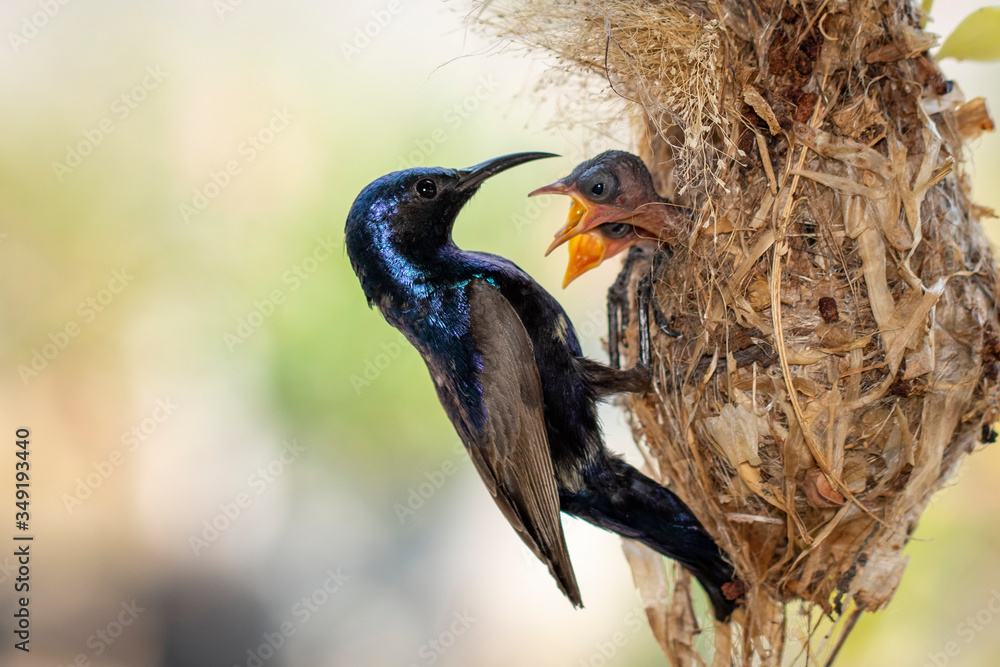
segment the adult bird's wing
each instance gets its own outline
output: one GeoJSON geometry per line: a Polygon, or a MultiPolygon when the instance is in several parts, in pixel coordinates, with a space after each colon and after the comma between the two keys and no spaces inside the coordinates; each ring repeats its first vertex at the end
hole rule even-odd
{"type": "Polygon", "coordinates": [[[484,427],[465,431],[470,434],[465,443],[474,464],[502,512],[526,544],[548,567],[564,593],[577,606],[583,606],[568,552],[560,519],[559,498],[544,420],[542,385],[534,358],[533,345],[523,324],[512,306],[496,288],[483,280],[473,280],[468,287],[471,332],[481,355],[482,371],[477,375],[482,388],[482,401],[487,417],[484,427]]]}

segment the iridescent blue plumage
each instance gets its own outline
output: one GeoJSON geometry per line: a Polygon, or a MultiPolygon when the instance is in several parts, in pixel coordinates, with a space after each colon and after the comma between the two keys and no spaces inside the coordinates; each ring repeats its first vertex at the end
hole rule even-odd
{"type": "Polygon", "coordinates": [[[496,158],[466,170],[414,169],[384,175],[362,190],[351,209],[345,230],[348,254],[368,301],[419,350],[427,365],[441,402],[495,501],[525,542],[548,567],[566,595],[577,605],[582,604],[558,516],[561,510],[643,542],[684,564],[703,584],[720,619],[728,616],[734,605],[720,588],[734,578],[733,570],[705,530],[678,498],[606,450],[594,403],[605,394],[646,389],[650,383],[646,369],[615,370],[584,358],[572,325],[559,303],[510,260],[486,253],[463,251],[455,246],[450,235],[457,214],[486,178],[523,162],[549,156],[543,153],[523,153],[496,158]]]}

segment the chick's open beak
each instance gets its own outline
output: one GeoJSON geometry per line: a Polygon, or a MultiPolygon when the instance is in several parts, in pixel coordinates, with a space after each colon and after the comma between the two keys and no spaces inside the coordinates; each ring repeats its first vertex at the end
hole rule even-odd
{"type": "Polygon", "coordinates": [[[562,287],[566,287],[580,275],[602,263],[607,249],[605,243],[597,234],[584,233],[571,237],[568,244],[569,259],[562,287]]]}
{"type": "Polygon", "coordinates": [[[531,197],[543,194],[563,194],[565,195],[570,193],[570,188],[560,180],[548,185],[536,189],[528,194],[528,197],[531,197]]]}
{"type": "Polygon", "coordinates": [[[592,211],[586,200],[570,195],[572,198],[572,204],[569,211],[565,225],[556,232],[554,240],[546,250],[545,255],[546,257],[555,249],[567,241],[573,239],[583,231],[583,226],[585,221],[592,217],[592,211]]]}
{"type": "Polygon", "coordinates": [[[533,191],[527,196],[531,197],[543,194],[559,194],[571,197],[572,201],[566,224],[556,232],[554,240],[545,252],[545,256],[574,236],[582,231],[582,223],[591,216],[591,208],[580,194],[576,187],[566,184],[561,180],[533,191]]]}

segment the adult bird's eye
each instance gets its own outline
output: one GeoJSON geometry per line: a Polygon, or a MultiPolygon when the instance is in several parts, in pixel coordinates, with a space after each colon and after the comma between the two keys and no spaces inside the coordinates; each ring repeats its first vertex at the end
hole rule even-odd
{"type": "Polygon", "coordinates": [[[603,194],[605,190],[605,186],[603,182],[596,182],[591,188],[591,193],[597,196],[599,196],[603,194]]]}
{"type": "Polygon", "coordinates": [[[604,232],[608,237],[617,239],[625,237],[630,231],[631,226],[625,223],[611,223],[603,226],[604,228],[604,232]]]}
{"type": "Polygon", "coordinates": [[[416,191],[422,198],[431,199],[435,197],[437,193],[436,185],[432,179],[422,179],[416,183],[416,191]]]}

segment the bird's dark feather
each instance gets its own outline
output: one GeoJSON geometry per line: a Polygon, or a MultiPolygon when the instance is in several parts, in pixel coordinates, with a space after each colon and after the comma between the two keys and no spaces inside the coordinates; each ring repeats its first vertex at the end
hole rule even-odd
{"type": "MultiPolygon", "coordinates": [[[[583,606],[566,546],[559,515],[559,500],[544,420],[541,382],[536,365],[522,363],[524,359],[533,357],[533,346],[520,320],[508,301],[490,284],[482,280],[472,280],[466,289],[469,298],[471,333],[475,337],[480,369],[478,376],[482,394],[482,406],[487,416],[485,426],[479,430],[469,429],[471,435],[466,446],[477,469],[500,508],[526,544],[547,565],[563,591],[576,606],[583,606]]],[[[453,421],[464,418],[460,414],[451,416],[453,421]]]]}

